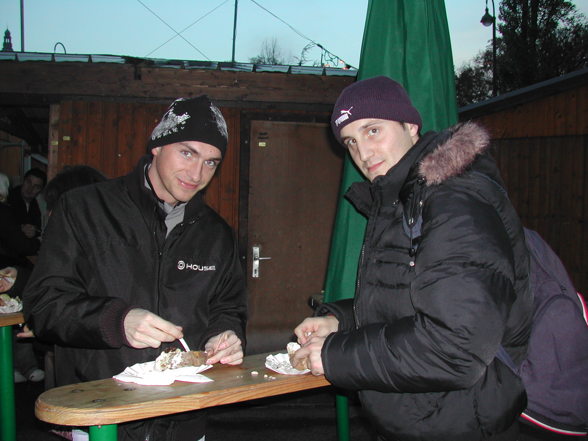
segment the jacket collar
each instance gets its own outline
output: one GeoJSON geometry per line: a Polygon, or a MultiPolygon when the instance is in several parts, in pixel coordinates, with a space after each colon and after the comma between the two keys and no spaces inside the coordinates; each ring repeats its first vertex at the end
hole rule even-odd
{"type": "MultiPolygon", "coordinates": [[[[124,177],[125,184],[132,198],[139,207],[142,213],[150,213],[155,210],[159,215],[160,219],[164,220],[166,215],[158,204],[160,200],[155,193],[155,192],[145,186],[146,167],[151,164],[152,159],[152,155],[145,155],[140,160],[132,172],[124,177]]],[[[194,219],[200,212],[204,204],[202,193],[198,192],[191,200],[186,203],[184,221],[188,221],[194,219]]]]}
{"type": "Polygon", "coordinates": [[[438,185],[450,178],[463,174],[474,162],[478,156],[486,152],[490,144],[489,133],[480,126],[472,122],[466,122],[452,127],[447,131],[449,135],[444,142],[440,143],[432,152],[424,157],[419,166],[419,175],[425,179],[428,185],[438,185]]]}

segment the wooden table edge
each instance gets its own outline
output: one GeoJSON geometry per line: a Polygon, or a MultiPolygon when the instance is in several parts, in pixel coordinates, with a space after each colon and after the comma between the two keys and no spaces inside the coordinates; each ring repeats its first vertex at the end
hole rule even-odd
{"type": "MultiPolygon", "coordinates": [[[[114,424],[208,408],[216,406],[236,403],[330,386],[331,385],[324,376],[314,376],[307,374],[304,379],[300,378],[292,378],[287,387],[283,389],[271,382],[251,385],[246,385],[201,393],[178,395],[173,397],[104,408],[77,408],[45,403],[44,399],[57,389],[73,387],[71,385],[49,390],[41,394],[35,402],[35,414],[40,420],[53,424],[69,426],[94,426],[114,424]]],[[[100,382],[115,381],[111,378],[100,382]]],[[[83,387],[84,382],[75,386],[83,387]]]]}
{"type": "Polygon", "coordinates": [[[20,312],[17,312],[13,313],[0,313],[0,327],[9,326],[20,324],[25,322],[23,314],[20,312]]]}

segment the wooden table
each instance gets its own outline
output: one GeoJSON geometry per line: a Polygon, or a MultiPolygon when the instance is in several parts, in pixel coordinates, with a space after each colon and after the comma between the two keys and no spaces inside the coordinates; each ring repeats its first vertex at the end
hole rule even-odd
{"type": "Polygon", "coordinates": [[[13,347],[12,336],[12,326],[18,324],[24,323],[24,318],[21,312],[16,313],[0,313],[0,441],[16,441],[16,435],[14,381],[13,347]]]}
{"type": "Polygon", "coordinates": [[[52,389],[40,395],[35,403],[35,413],[38,418],[49,423],[70,426],[90,426],[90,441],[108,440],[113,441],[117,439],[117,424],[130,421],[161,416],[204,408],[262,398],[322,387],[331,385],[323,376],[303,375],[280,375],[264,367],[267,353],[246,356],[241,366],[216,365],[203,373],[215,381],[208,383],[192,383],[176,382],[168,386],[147,386],[107,379],[75,384],[52,389]]]}

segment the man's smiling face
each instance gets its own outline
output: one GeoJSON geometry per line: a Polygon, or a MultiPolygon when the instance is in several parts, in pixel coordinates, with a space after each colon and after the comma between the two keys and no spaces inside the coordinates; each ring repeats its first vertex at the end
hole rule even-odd
{"type": "Polygon", "coordinates": [[[148,173],[153,189],[159,198],[168,203],[174,205],[179,202],[187,202],[197,193],[208,185],[222,159],[221,151],[212,145],[196,141],[184,141],[152,149],[153,160],[148,173]]]}

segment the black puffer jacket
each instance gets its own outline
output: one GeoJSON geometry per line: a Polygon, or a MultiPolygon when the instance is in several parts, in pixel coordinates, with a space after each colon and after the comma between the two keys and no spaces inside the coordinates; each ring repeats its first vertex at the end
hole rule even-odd
{"type": "Polygon", "coordinates": [[[144,167],[151,158],[145,157],[130,175],[94,185],[72,190],[61,197],[50,219],[39,258],[24,295],[24,311],[27,322],[40,340],[56,344],[57,384],[66,384],[111,377],[134,363],[154,360],[162,349],[135,349],[129,346],[124,334],[123,318],[131,308],[144,308],[183,328],[185,339],[192,349],[200,349],[209,338],[225,330],[233,330],[244,344],[244,334],[246,310],[245,281],[231,229],[197,194],[186,206],[184,221],[176,226],[166,239],[163,216],[152,193],[144,185],[144,167]]]}
{"type": "Polygon", "coordinates": [[[481,128],[469,123],[443,132],[426,134],[387,175],[365,183],[354,184],[347,195],[369,219],[359,269],[355,300],[327,304],[323,310],[336,314],[340,321],[339,331],[328,337],[322,351],[322,360],[327,378],[338,387],[359,391],[361,402],[379,432],[389,439],[472,441],[483,439],[506,430],[525,407],[526,398],[521,381],[495,357],[501,343],[517,362],[524,355],[530,330],[532,300],[528,285],[528,259],[522,227],[515,211],[501,189],[502,182],[495,164],[487,153],[488,136],[481,128]],[[410,238],[411,227],[421,213],[421,238],[410,238]]]}

